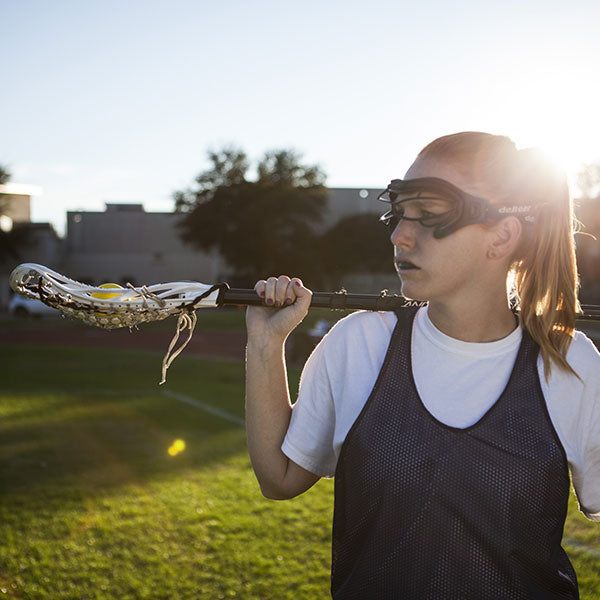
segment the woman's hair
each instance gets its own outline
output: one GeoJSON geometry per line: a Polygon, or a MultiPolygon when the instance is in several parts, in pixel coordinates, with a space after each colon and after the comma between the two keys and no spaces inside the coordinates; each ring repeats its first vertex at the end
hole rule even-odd
{"type": "Polygon", "coordinates": [[[450,162],[460,173],[485,192],[481,194],[495,204],[505,206],[532,206],[533,223],[524,222],[522,235],[508,272],[508,286],[512,301],[519,307],[522,325],[540,346],[547,379],[553,364],[566,371],[577,375],[565,358],[574,333],[575,319],[580,307],[577,298],[578,284],[574,238],[575,219],[566,176],[541,150],[531,148],[518,150],[511,138],[478,132],[463,132],[438,138],[425,147],[419,154],[419,158],[433,158],[450,162]]]}

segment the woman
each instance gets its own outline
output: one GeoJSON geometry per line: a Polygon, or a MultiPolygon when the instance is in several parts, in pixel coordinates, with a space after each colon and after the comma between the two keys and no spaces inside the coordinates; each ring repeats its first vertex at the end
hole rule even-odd
{"type": "Polygon", "coordinates": [[[429,301],[425,308],[387,313],[357,312],[340,321],[315,349],[304,369],[298,399],[292,411],[288,393],[283,346],[287,336],[306,314],[312,293],[297,279],[283,276],[256,283],[256,291],[270,308],[248,308],[247,391],[247,431],[251,461],[264,495],[273,499],[291,498],[310,488],[320,477],[335,476],[332,579],[333,598],[549,599],[578,597],[576,573],[560,545],[569,494],[569,468],[582,511],[591,519],[600,520],[600,356],[591,342],[574,328],[578,287],[573,237],[573,212],[565,178],[534,149],[517,150],[510,138],[475,132],[466,132],[439,138],[423,149],[402,180],[393,180],[386,192],[395,262],[405,297],[429,301]],[[509,300],[520,308],[517,318],[509,300]]]}

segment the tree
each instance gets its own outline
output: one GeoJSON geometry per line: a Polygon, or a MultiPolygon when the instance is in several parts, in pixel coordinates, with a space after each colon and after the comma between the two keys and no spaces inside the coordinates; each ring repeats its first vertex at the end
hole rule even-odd
{"type": "Polygon", "coordinates": [[[209,152],[208,157],[213,166],[196,177],[195,188],[174,192],[176,211],[182,213],[180,224],[182,240],[204,250],[217,249],[232,268],[238,285],[250,285],[260,278],[287,273],[300,276],[313,285],[321,282],[322,272],[315,227],[322,219],[327,197],[324,174],[318,166],[302,164],[300,155],[288,149],[267,152],[257,166],[257,180],[252,182],[247,179],[249,162],[244,151],[230,147],[217,152],[209,152]]]}
{"type": "Polygon", "coordinates": [[[367,213],[351,215],[341,219],[321,237],[321,253],[324,258],[327,273],[335,287],[343,284],[344,278],[347,274],[364,272],[373,273],[391,273],[393,263],[392,258],[393,254],[389,236],[389,229],[380,223],[376,215],[367,213]]]}
{"type": "Polygon", "coordinates": [[[599,198],[600,194],[600,164],[589,163],[584,164],[577,176],[577,186],[581,193],[583,199],[599,198]]]}
{"type": "MultiPolygon", "coordinates": [[[[0,264],[9,260],[19,260],[19,247],[25,244],[28,240],[28,233],[25,228],[15,227],[8,231],[0,228],[0,264]]],[[[0,184],[6,184],[10,179],[11,175],[6,168],[0,165],[0,184]]],[[[5,215],[6,203],[0,196],[0,216],[5,215]]]]}
{"type": "MultiPolygon", "coordinates": [[[[11,175],[8,171],[4,166],[0,165],[0,185],[7,184],[11,176],[11,175]]],[[[0,196],[0,216],[3,215],[6,208],[6,203],[4,199],[0,196]]]]}
{"type": "Polygon", "coordinates": [[[8,171],[4,166],[0,165],[0,185],[4,184],[8,182],[11,176],[11,175],[8,171]]]}
{"type": "Polygon", "coordinates": [[[582,195],[575,201],[577,217],[582,224],[582,232],[576,236],[577,246],[577,257],[581,283],[581,300],[586,303],[600,303],[600,164],[586,164],[578,174],[577,183],[582,195]]]}

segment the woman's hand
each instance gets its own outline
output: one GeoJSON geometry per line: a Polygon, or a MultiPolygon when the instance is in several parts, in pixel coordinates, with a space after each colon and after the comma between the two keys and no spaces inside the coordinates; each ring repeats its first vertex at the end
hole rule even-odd
{"type": "Polygon", "coordinates": [[[283,275],[256,282],[254,289],[268,307],[255,307],[251,306],[247,307],[246,320],[248,335],[248,339],[267,341],[284,341],[290,333],[304,318],[308,311],[313,293],[302,285],[302,281],[298,278],[293,278],[283,275]]]}

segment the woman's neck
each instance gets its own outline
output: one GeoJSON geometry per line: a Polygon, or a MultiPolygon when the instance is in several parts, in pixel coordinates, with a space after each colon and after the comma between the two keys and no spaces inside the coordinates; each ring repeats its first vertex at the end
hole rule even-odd
{"type": "Polygon", "coordinates": [[[518,325],[505,297],[487,304],[480,303],[458,304],[453,306],[449,303],[430,301],[428,308],[428,316],[437,329],[446,335],[459,340],[469,342],[492,342],[503,338],[510,334],[518,325]]]}

